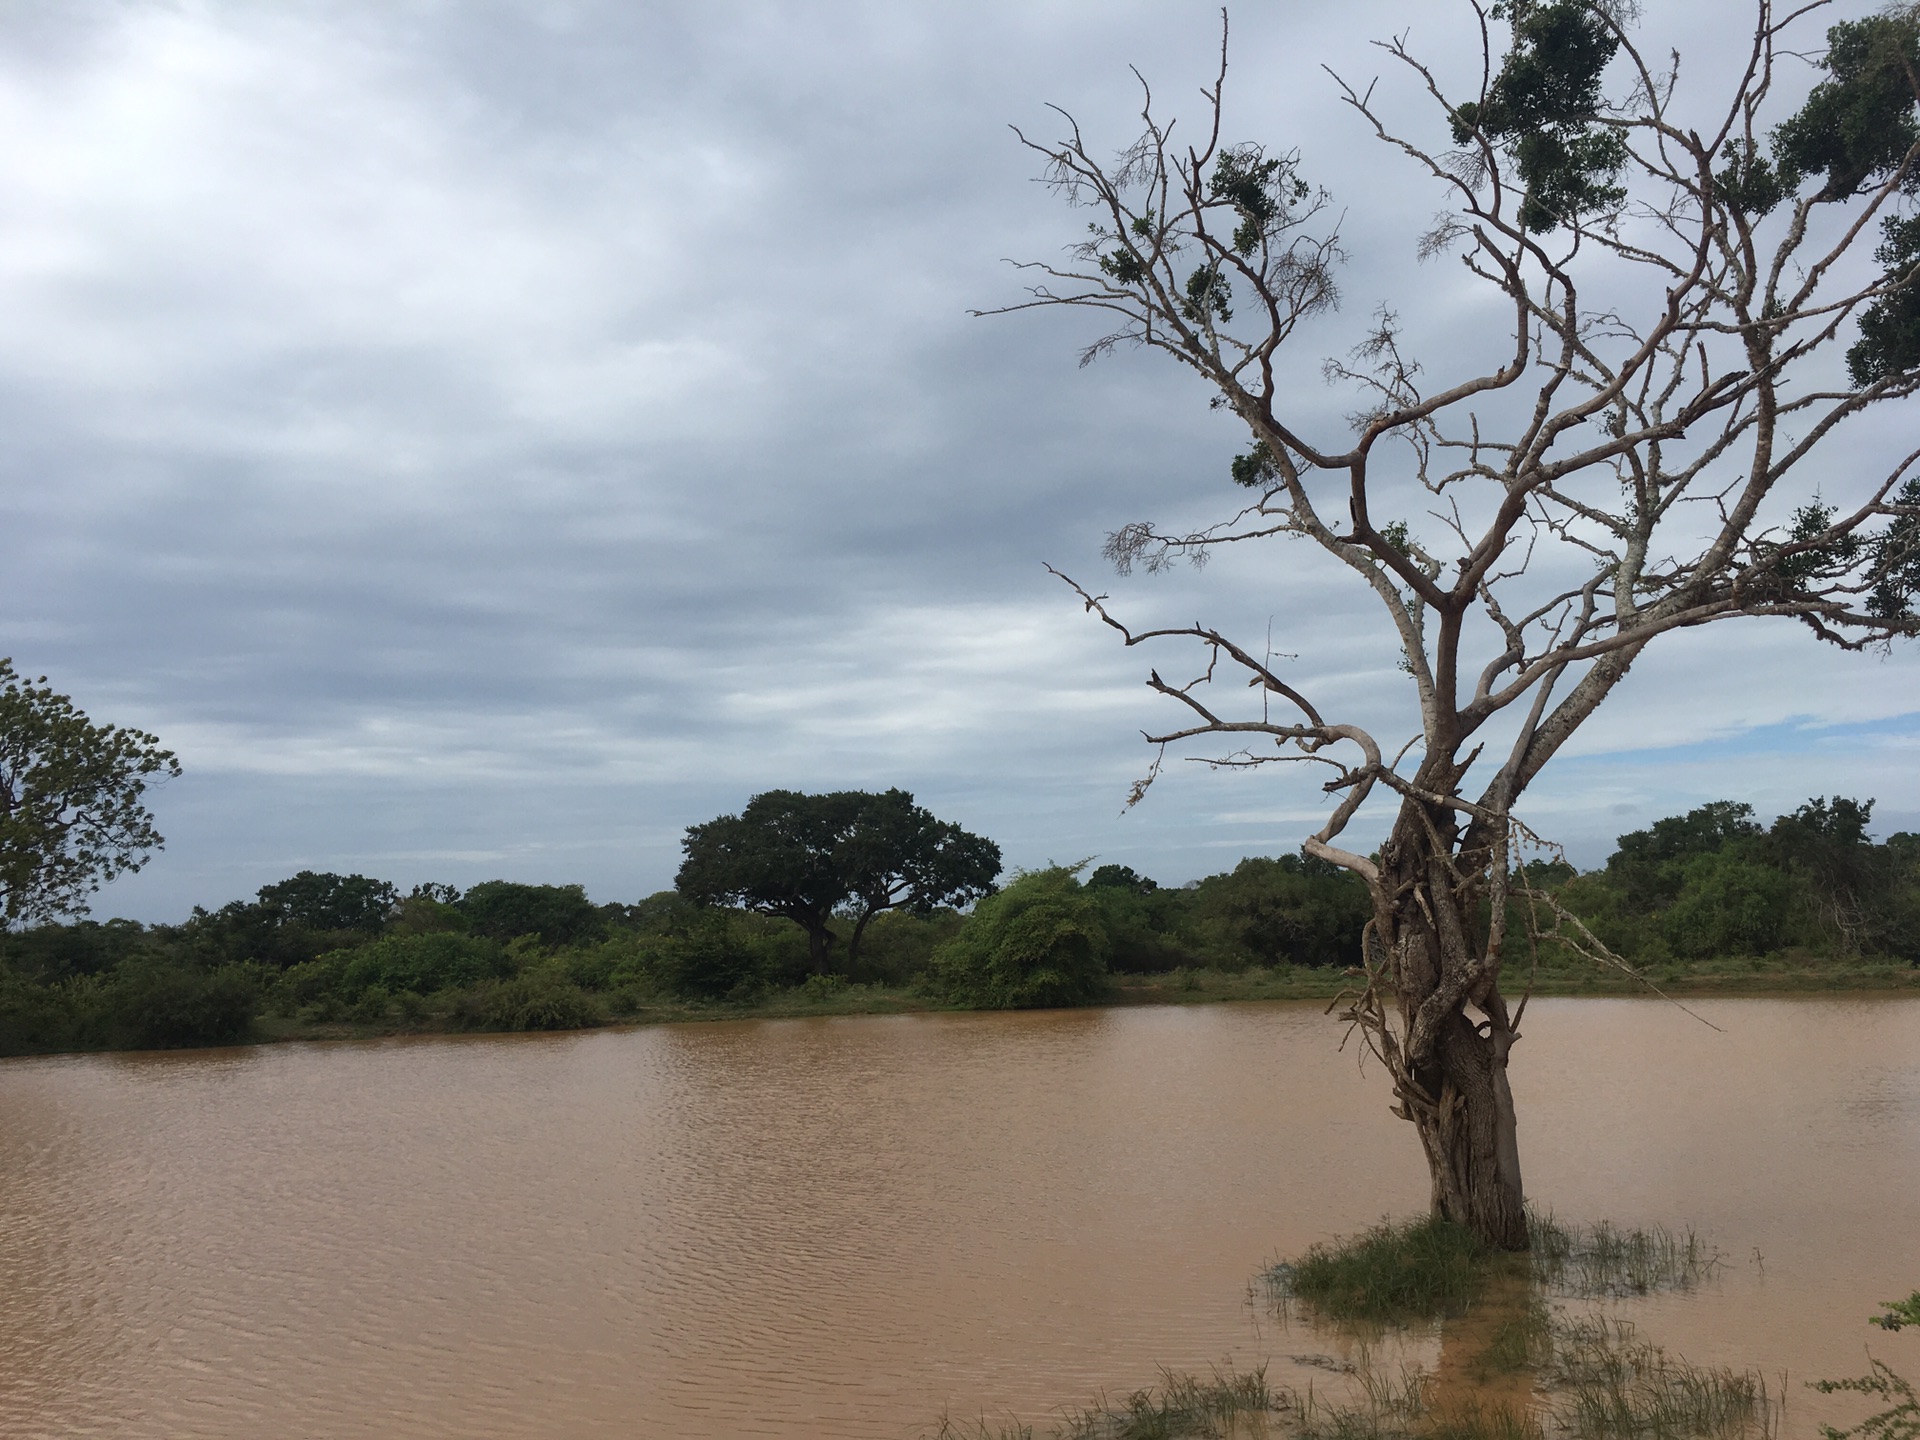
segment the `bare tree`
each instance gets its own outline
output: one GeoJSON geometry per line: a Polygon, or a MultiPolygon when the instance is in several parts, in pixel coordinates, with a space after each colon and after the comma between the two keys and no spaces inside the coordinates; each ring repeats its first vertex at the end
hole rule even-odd
{"type": "Polygon", "coordinates": [[[1757,0],[1739,77],[1718,97],[1683,93],[1678,56],[1656,62],[1638,39],[1630,0],[1468,0],[1484,60],[1471,98],[1455,98],[1400,38],[1380,47],[1433,108],[1434,138],[1397,133],[1366,89],[1335,79],[1339,95],[1392,153],[1445,198],[1420,258],[1453,255],[1499,306],[1498,361],[1429,382],[1383,311],[1327,374],[1367,396],[1348,430],[1323,436],[1276,364],[1303,321],[1334,308],[1342,246],[1329,196],[1306,182],[1298,152],[1223,140],[1226,43],[1199,137],[1183,146],[1146,93],[1142,135],[1111,162],[1098,158],[1069,116],[1063,141],[1020,140],[1045,158],[1045,178],[1094,221],[1062,263],[1029,265],[1030,298],[996,312],[1063,305],[1111,317],[1081,363],[1125,342],[1166,353],[1198,373],[1252,434],[1232,470],[1247,499],[1218,525],[1185,534],[1132,523],[1110,535],[1105,552],[1122,573],[1277,537],[1305,537],[1370,590],[1401,649],[1420,729],[1399,755],[1283,678],[1267,646],[1244,646],[1214,627],[1132,630],[1100,595],[1068,579],[1089,609],[1132,645],[1186,640],[1202,652],[1193,680],[1149,679],[1186,717],[1151,743],[1217,739],[1214,764],[1329,764],[1329,816],[1305,848],[1362,876],[1372,891],[1365,978],[1343,1007],[1391,1075],[1397,1113],[1416,1127],[1432,1173],[1432,1207],[1503,1248],[1527,1247],[1516,1121],[1506,1068],[1526,998],[1511,1009],[1501,987],[1515,927],[1551,926],[1591,952],[1597,944],[1526,883],[1518,799],[1658,637],[1739,617],[1784,616],[1851,650],[1920,632],[1920,451],[1889,461],[1836,506],[1804,478],[1843,425],[1920,387],[1920,126],[1920,7],[1905,5],[1817,34],[1809,3],[1785,14],[1757,0]],[[1342,845],[1343,832],[1370,801],[1395,807],[1388,838],[1372,857],[1342,845]],[[1385,508],[1406,493],[1426,496],[1425,536],[1385,508]],[[1213,685],[1237,673],[1256,694],[1250,709],[1213,685]]]}

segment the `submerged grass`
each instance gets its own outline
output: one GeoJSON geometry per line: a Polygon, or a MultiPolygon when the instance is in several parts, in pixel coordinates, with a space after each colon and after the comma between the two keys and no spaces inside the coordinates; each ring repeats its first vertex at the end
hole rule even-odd
{"type": "Polygon", "coordinates": [[[1769,1440],[1776,1434],[1780,1402],[1758,1371],[1695,1366],[1642,1338],[1629,1322],[1596,1315],[1560,1319],[1555,1322],[1552,1356],[1541,1379],[1553,1397],[1552,1414],[1578,1440],[1690,1440],[1694,1437],[1754,1437],[1769,1440]]]}
{"type": "MultiPolygon", "coordinates": [[[[1259,1278],[1270,1300],[1285,1306],[1298,1301],[1314,1318],[1338,1325],[1403,1326],[1460,1316],[1477,1303],[1494,1277],[1526,1275],[1545,1292],[1563,1298],[1617,1298],[1689,1290],[1711,1277],[1721,1264],[1721,1254],[1690,1229],[1620,1227],[1604,1221],[1588,1226],[1563,1222],[1548,1212],[1528,1211],[1531,1250],[1526,1256],[1491,1251],[1464,1227],[1436,1217],[1403,1221],[1385,1220],[1358,1235],[1314,1245],[1296,1261],[1273,1266],[1259,1278]]],[[[1540,1318],[1514,1317],[1494,1343],[1506,1354],[1527,1355],[1537,1349],[1540,1318]]]]}
{"type": "Polygon", "coordinates": [[[1689,1227],[1675,1231],[1666,1227],[1622,1228],[1603,1220],[1589,1226],[1559,1222],[1550,1212],[1529,1211],[1533,1274],[1553,1294],[1581,1298],[1621,1298],[1667,1291],[1690,1291],[1713,1276],[1722,1263],[1721,1254],[1689,1227]]]}
{"type": "Polygon", "coordinates": [[[1442,1218],[1396,1222],[1387,1219],[1356,1236],[1311,1246],[1297,1261],[1274,1266],[1264,1277],[1274,1299],[1303,1301],[1317,1316],[1341,1324],[1403,1324],[1461,1314],[1482,1291],[1492,1255],[1469,1230],[1442,1218]]]}
{"type": "MultiPolygon", "coordinates": [[[[1295,1357],[1341,1373],[1333,1391],[1270,1386],[1263,1371],[1215,1373],[1208,1379],[1166,1372],[1157,1386],[1064,1415],[1050,1440],[1463,1440],[1778,1440],[1785,1398],[1757,1370],[1695,1366],[1642,1336],[1631,1323],[1602,1313],[1572,1314],[1554,1300],[1611,1300],[1693,1288],[1714,1276],[1723,1257],[1692,1230],[1572,1224],[1530,1211],[1530,1254],[1492,1252],[1465,1229],[1437,1219],[1383,1221],[1358,1235],[1313,1246],[1299,1260],[1264,1271],[1258,1281],[1284,1314],[1297,1304],[1309,1319],[1364,1339],[1388,1328],[1439,1323],[1442,1355],[1436,1370],[1378,1368],[1364,1342],[1350,1364],[1323,1357],[1295,1357]]],[[[1872,1376],[1815,1385],[1884,1397],[1890,1407],[1847,1432],[1823,1428],[1824,1440],[1920,1440],[1920,1402],[1908,1383],[1877,1362],[1872,1376]]],[[[930,1440],[1039,1440],[1032,1425],[984,1422],[944,1422],[930,1440]]]]}
{"type": "Polygon", "coordinates": [[[1544,1212],[1529,1212],[1530,1253],[1505,1254],[1487,1249],[1463,1228],[1441,1220],[1385,1221],[1356,1236],[1314,1246],[1295,1263],[1273,1267],[1263,1277],[1269,1296],[1286,1309],[1298,1305],[1311,1321],[1352,1331],[1443,1323],[1443,1374],[1413,1373],[1387,1379],[1359,1365],[1359,1402],[1346,1404],[1282,1393],[1303,1440],[1774,1440],[1780,1403],[1758,1372],[1692,1366],[1644,1339],[1627,1323],[1597,1315],[1569,1317],[1548,1298],[1603,1300],[1689,1290],[1710,1278],[1721,1265],[1721,1254],[1692,1230],[1570,1224],[1544,1212]],[[1517,1398],[1498,1379],[1529,1376],[1517,1398]]]}
{"type": "MultiPolygon", "coordinates": [[[[1055,1440],[1226,1440],[1243,1436],[1256,1440],[1267,1435],[1265,1418],[1286,1406],[1288,1397],[1269,1388],[1263,1368],[1249,1372],[1215,1371],[1208,1378],[1163,1370],[1159,1385],[1132,1392],[1116,1401],[1104,1399],[1092,1406],[1068,1412],[1060,1425],[1047,1433],[1055,1440]]],[[[947,1417],[928,1440],[1036,1440],[1034,1427],[1016,1420],[956,1422],[947,1417]]]]}
{"type": "Polygon", "coordinates": [[[1333,1405],[1314,1397],[1282,1396],[1298,1418],[1291,1431],[1302,1440],[1622,1440],[1776,1440],[1782,1402],[1757,1371],[1693,1366],[1640,1337],[1629,1323],[1599,1317],[1555,1318],[1552,1328],[1552,1357],[1544,1367],[1533,1403],[1490,1403],[1475,1397],[1442,1397],[1431,1376],[1411,1373],[1389,1381],[1363,1373],[1359,1402],[1333,1405]]]}

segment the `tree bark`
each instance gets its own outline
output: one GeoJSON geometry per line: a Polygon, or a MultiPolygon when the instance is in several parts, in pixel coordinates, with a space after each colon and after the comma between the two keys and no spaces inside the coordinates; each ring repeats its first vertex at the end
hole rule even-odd
{"type": "Polygon", "coordinates": [[[1501,927],[1485,919],[1488,861],[1471,831],[1463,841],[1451,811],[1409,799],[1382,856],[1374,923],[1387,968],[1374,982],[1390,988],[1399,1023],[1391,1025],[1379,999],[1355,1015],[1366,1024],[1395,1081],[1396,1113],[1415,1125],[1430,1170],[1432,1214],[1466,1226],[1493,1248],[1519,1252],[1529,1248],[1514,1102],[1506,1069],[1516,1033],[1499,988],[1501,927]]]}
{"type": "Polygon", "coordinates": [[[1431,1109],[1414,1108],[1413,1116],[1428,1162],[1432,1184],[1431,1212],[1473,1230],[1485,1243],[1500,1250],[1523,1251],[1529,1248],[1514,1104],[1506,1073],[1506,1060],[1494,1035],[1482,1036],[1464,1014],[1453,1014],[1440,1043],[1435,1102],[1431,1109]]]}
{"type": "Polygon", "coordinates": [[[815,917],[802,921],[808,935],[809,965],[812,973],[822,975],[827,974],[829,969],[828,958],[834,937],[830,928],[821,920],[815,917]]]}

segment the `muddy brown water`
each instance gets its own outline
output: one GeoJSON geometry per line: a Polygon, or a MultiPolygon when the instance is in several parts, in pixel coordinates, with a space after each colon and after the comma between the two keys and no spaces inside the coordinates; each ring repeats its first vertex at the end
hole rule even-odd
{"type": "MultiPolygon", "coordinates": [[[[945,1412],[1044,1418],[1054,1406],[1150,1382],[1158,1366],[1269,1365],[1271,1379],[1303,1383],[1312,1373],[1286,1357],[1328,1345],[1250,1304],[1248,1278],[1263,1263],[1426,1198],[1416,1141],[1317,1005],[1282,1004],[747,1022],[542,1036],[416,1040],[0,1062],[0,1436],[915,1437],[945,1412]]],[[[1803,1376],[1858,1373],[1866,1345],[1920,1373],[1920,1339],[1865,1327],[1873,1302],[1920,1287],[1920,1000],[1893,997],[1696,1001],[1717,1032],[1656,1001],[1536,1001],[1514,1063],[1531,1194],[1566,1217],[1693,1224],[1727,1255],[1720,1278],[1699,1293],[1632,1302],[1626,1313],[1687,1357],[1803,1376]]],[[[1815,1409],[1796,1396],[1787,1429],[1812,1434],[1815,1409]]]]}

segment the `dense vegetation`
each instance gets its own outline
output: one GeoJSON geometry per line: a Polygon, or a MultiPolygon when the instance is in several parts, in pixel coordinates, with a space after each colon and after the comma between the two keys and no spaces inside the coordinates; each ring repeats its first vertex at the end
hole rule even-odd
{"type": "MultiPolygon", "coordinates": [[[[699,903],[670,890],[629,905],[593,905],[581,887],[489,881],[465,891],[427,884],[406,892],[373,877],[305,872],[175,926],[83,920],[0,932],[0,1054],[225,1044],[257,1036],[381,1031],[570,1029],[614,1020],[790,1000],[829,1006],[861,992],[971,1008],[1087,1004],[1138,978],[1203,972],[1323,974],[1333,978],[1356,964],[1368,910],[1364,887],[1346,871],[1309,857],[1252,858],[1183,888],[1163,887],[1123,866],[1053,867],[1017,875],[965,915],[945,906],[872,912],[857,953],[845,943],[858,916],[841,909],[824,969],[804,927],[750,908],[699,903]]],[[[1771,958],[1880,957],[1914,964],[1920,950],[1920,836],[1868,837],[1871,802],[1819,798],[1762,828],[1748,806],[1721,801],[1624,836],[1606,866],[1583,875],[1555,863],[1536,864],[1532,877],[1627,961],[1664,975],[1771,958]]],[[[1544,966],[1583,965],[1548,941],[1540,947],[1544,966]]]]}
{"type": "Polygon", "coordinates": [[[1763,828],[1748,805],[1720,800],[1621,837],[1603,869],[1579,876],[1566,866],[1536,865],[1534,875],[1611,950],[1636,965],[1691,965],[1792,951],[1839,957],[1870,956],[1920,962],[1920,835],[1902,832],[1876,844],[1867,833],[1874,801],[1816,798],[1763,828]]]}

